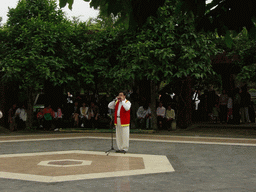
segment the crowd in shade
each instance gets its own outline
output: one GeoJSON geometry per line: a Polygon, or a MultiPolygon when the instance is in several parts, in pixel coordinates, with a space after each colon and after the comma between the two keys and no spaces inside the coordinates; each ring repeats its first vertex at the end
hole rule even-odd
{"type": "MultiPolygon", "coordinates": [[[[72,95],[68,92],[67,102],[58,106],[55,105],[54,107],[49,103],[45,103],[44,108],[40,108],[35,114],[36,123],[36,127],[47,131],[52,130],[57,130],[66,126],[68,126],[64,124],[69,124],[67,125],[74,128],[81,127],[85,127],[98,128],[98,122],[100,113],[101,111],[101,116],[106,117],[108,112],[104,109],[100,110],[95,101],[84,101],[79,96],[74,99],[72,95]],[[63,120],[67,120],[72,123],[71,125],[63,120]]],[[[22,130],[26,128],[27,114],[27,109],[26,104],[13,104],[8,113],[8,121],[11,132],[12,131],[22,130]]]]}
{"type": "Polygon", "coordinates": [[[238,88],[238,87],[231,91],[227,92],[226,90],[222,90],[221,94],[218,95],[215,90],[204,90],[204,94],[201,94],[201,91],[196,90],[193,96],[193,100],[195,101],[195,105],[194,109],[193,120],[196,122],[211,121],[214,123],[226,124],[255,123],[255,114],[254,103],[251,98],[251,96],[248,91],[247,85],[242,86],[244,87],[238,88]]]}
{"type": "MultiPolygon", "coordinates": [[[[196,90],[192,95],[193,111],[192,118],[193,122],[208,122],[226,124],[255,123],[255,113],[254,104],[248,91],[246,85],[228,92],[224,90],[218,95],[214,89],[204,90],[202,95],[200,90],[196,90]]],[[[107,108],[109,102],[112,98],[106,95],[101,98],[97,103],[95,99],[84,99],[78,95],[74,99],[72,94],[68,92],[66,104],[52,107],[50,103],[43,105],[45,106],[35,113],[36,127],[45,130],[57,130],[64,127],[83,128],[88,128],[97,129],[102,123],[103,118],[108,121],[113,113],[114,112],[107,108]],[[67,125],[67,121],[71,123],[67,125]]],[[[157,125],[159,130],[166,130],[170,131],[176,128],[176,124],[178,105],[176,94],[164,95],[159,95],[156,112],[157,116],[157,125]]],[[[152,129],[152,113],[149,101],[136,93],[128,92],[127,97],[131,102],[131,128],[146,129],[152,129]]],[[[26,128],[27,114],[26,104],[13,104],[8,113],[8,122],[11,131],[22,130],[26,128]]]]}

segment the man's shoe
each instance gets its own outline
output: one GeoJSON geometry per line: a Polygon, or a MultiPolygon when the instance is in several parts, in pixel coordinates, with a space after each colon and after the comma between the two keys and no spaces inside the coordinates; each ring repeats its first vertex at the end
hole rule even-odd
{"type": "Polygon", "coordinates": [[[124,153],[125,155],[126,151],[124,150],[116,150],[116,153],[124,153]]]}

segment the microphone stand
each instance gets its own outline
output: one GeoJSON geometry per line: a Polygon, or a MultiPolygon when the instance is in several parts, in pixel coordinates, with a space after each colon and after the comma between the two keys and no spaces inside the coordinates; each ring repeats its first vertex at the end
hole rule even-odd
{"type": "MultiPolygon", "coordinates": [[[[111,151],[115,151],[114,147],[113,146],[113,142],[114,138],[113,140],[114,126],[115,126],[114,123],[114,119],[113,115],[111,115],[111,119],[110,126],[112,126],[111,137],[111,149],[110,149],[104,153],[107,153],[107,157],[109,155],[111,151]]],[[[116,104],[116,101],[115,102],[116,104]]]]}

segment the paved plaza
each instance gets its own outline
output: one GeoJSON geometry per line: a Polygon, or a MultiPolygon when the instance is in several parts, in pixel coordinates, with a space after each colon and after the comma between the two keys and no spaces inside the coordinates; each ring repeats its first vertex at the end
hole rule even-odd
{"type": "Polygon", "coordinates": [[[77,192],[88,191],[162,191],[187,192],[222,191],[239,192],[256,191],[256,139],[252,138],[236,138],[214,137],[188,136],[179,136],[152,134],[131,134],[129,153],[124,154],[120,154],[112,152],[108,155],[104,152],[111,148],[110,134],[106,133],[64,133],[48,134],[44,134],[0,136],[0,191],[3,192],[21,191],[19,192],[39,191],[73,191],[77,192]]]}

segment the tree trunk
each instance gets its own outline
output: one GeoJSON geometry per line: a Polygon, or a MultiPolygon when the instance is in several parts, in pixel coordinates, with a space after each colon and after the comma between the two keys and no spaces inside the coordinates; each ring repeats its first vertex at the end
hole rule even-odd
{"type": "Polygon", "coordinates": [[[229,92],[234,90],[235,86],[234,78],[232,74],[228,72],[224,73],[221,73],[222,83],[222,89],[225,90],[227,91],[225,92],[229,92]]]}
{"type": "Polygon", "coordinates": [[[180,91],[178,94],[178,104],[177,121],[178,127],[182,128],[186,128],[192,124],[192,102],[191,83],[191,78],[189,77],[185,77],[179,84],[178,82],[179,89],[176,89],[180,91]]]}
{"type": "Polygon", "coordinates": [[[156,106],[156,100],[157,96],[156,83],[152,81],[151,82],[151,106],[150,104],[152,119],[152,126],[153,130],[157,130],[158,132],[157,121],[156,106]]]}
{"type": "Polygon", "coordinates": [[[31,87],[30,86],[27,90],[27,96],[28,100],[27,105],[27,115],[26,128],[29,129],[33,129],[33,105],[34,99],[33,88],[31,87]]]}

